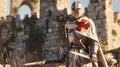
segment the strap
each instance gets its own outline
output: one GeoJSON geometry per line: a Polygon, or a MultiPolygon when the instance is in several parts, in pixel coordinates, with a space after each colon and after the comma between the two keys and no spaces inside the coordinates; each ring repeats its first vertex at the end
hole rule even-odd
{"type": "Polygon", "coordinates": [[[79,41],[79,47],[81,45],[83,49],[86,49],[86,46],[82,43],[82,39],[80,39],[77,35],[73,29],[73,33],[75,36],[79,41]]]}

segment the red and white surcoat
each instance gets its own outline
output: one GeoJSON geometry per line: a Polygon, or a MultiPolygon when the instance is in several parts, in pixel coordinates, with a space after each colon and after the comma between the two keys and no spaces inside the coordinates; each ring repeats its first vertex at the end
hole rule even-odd
{"type": "Polygon", "coordinates": [[[99,42],[97,35],[95,26],[94,22],[90,19],[86,17],[83,17],[79,19],[74,22],[76,26],[75,28],[75,32],[77,35],[78,37],[80,33],[82,35],[83,35],[96,41],[99,42]]]}

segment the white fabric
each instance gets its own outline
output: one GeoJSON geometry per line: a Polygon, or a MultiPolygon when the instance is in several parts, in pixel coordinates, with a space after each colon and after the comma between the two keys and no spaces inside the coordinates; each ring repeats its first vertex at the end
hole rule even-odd
{"type": "MultiPolygon", "coordinates": [[[[75,30],[76,35],[79,37],[81,37],[80,34],[92,39],[98,42],[99,42],[97,35],[95,26],[94,22],[90,19],[86,17],[84,17],[79,19],[76,21],[81,21],[81,19],[83,19],[87,20],[86,24],[87,23],[90,25],[88,29],[87,30],[83,28],[82,27],[81,31],[79,31],[75,30]]],[[[66,26],[65,24],[66,28],[71,29],[75,29],[77,27],[74,25],[69,25],[67,24],[66,26]],[[67,25],[68,25],[68,26],[67,27],[67,25]],[[74,26],[76,27],[73,27],[74,26]]],[[[73,34],[74,37],[74,35],[71,31],[70,36],[73,34]]]]}
{"type": "Polygon", "coordinates": [[[96,28],[94,22],[90,19],[86,17],[82,17],[84,18],[80,18],[79,21],[82,19],[88,20],[87,21],[86,23],[90,24],[90,26],[87,30],[83,28],[82,29],[81,31],[74,30],[77,31],[75,32],[80,34],[86,36],[98,42],[99,42],[96,31],[96,28]]]}

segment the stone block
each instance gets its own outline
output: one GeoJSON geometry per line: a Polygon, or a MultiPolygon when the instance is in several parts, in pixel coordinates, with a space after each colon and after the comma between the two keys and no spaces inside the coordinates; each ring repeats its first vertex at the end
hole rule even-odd
{"type": "Polygon", "coordinates": [[[55,32],[59,31],[58,30],[57,26],[56,28],[53,28],[54,33],[55,32]]]}
{"type": "Polygon", "coordinates": [[[98,19],[105,19],[106,18],[106,14],[105,11],[99,11],[98,14],[98,19]]]}
{"type": "Polygon", "coordinates": [[[55,39],[55,36],[52,36],[51,39],[55,39]]]}
{"type": "Polygon", "coordinates": [[[47,42],[45,42],[45,45],[50,44],[47,42]]]}
{"type": "Polygon", "coordinates": [[[100,23],[101,25],[101,20],[96,20],[95,23],[99,25],[100,23]]]}
{"type": "Polygon", "coordinates": [[[107,22],[106,24],[107,20],[106,19],[102,19],[101,22],[103,24],[105,25],[103,26],[107,26],[107,22]]]}
{"type": "Polygon", "coordinates": [[[95,9],[96,12],[104,10],[103,9],[103,7],[101,6],[96,6],[95,9]]]}
{"type": "Polygon", "coordinates": [[[53,35],[51,33],[47,33],[46,36],[49,37],[53,35]]]}
{"type": "Polygon", "coordinates": [[[101,1],[99,5],[103,6],[107,5],[105,3],[105,1],[101,1]]]}
{"type": "Polygon", "coordinates": [[[93,7],[95,7],[99,5],[99,3],[91,3],[93,4],[89,4],[88,6],[93,7]]]}
{"type": "Polygon", "coordinates": [[[94,7],[91,7],[87,8],[87,11],[90,12],[94,11],[94,7]]]}
{"type": "Polygon", "coordinates": [[[90,16],[94,16],[98,15],[98,13],[94,11],[87,14],[90,16]]]}
{"type": "Polygon", "coordinates": [[[94,21],[98,18],[96,16],[88,16],[94,21]]]}
{"type": "Polygon", "coordinates": [[[44,55],[44,59],[49,60],[57,60],[58,58],[59,53],[57,47],[49,47],[46,51],[46,48],[43,52],[45,53],[43,53],[44,55]]]}
{"type": "Polygon", "coordinates": [[[107,17],[104,15],[100,15],[102,16],[97,16],[99,20],[100,18],[101,20],[107,17]]]}

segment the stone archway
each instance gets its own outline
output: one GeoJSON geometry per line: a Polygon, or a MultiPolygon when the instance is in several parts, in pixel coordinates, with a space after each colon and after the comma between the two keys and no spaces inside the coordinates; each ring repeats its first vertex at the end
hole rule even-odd
{"type": "Polygon", "coordinates": [[[15,16],[18,12],[18,10],[22,5],[26,5],[31,9],[31,13],[34,14],[39,14],[39,9],[40,11],[39,5],[40,7],[39,2],[39,0],[11,0],[10,10],[10,14],[11,16],[15,16]]]}
{"type": "Polygon", "coordinates": [[[28,7],[32,10],[31,11],[33,10],[33,6],[29,1],[25,0],[20,4],[20,8],[23,4],[24,5],[30,6],[28,7]]]}
{"type": "Polygon", "coordinates": [[[25,17],[26,16],[32,17],[31,16],[31,8],[27,5],[26,4],[21,6],[20,6],[18,10],[18,14],[17,12],[19,19],[23,20],[25,17]]]}

